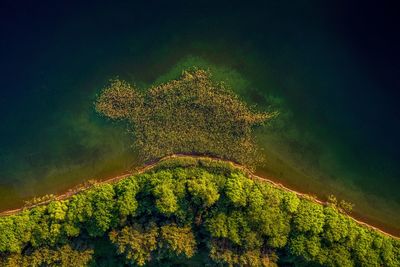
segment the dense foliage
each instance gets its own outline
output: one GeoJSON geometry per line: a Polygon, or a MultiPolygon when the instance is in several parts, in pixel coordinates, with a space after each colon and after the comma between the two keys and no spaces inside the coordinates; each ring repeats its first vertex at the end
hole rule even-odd
{"type": "Polygon", "coordinates": [[[198,266],[210,265],[247,266],[359,266],[400,266],[400,241],[358,224],[346,215],[339,212],[334,205],[324,206],[277,187],[267,182],[253,179],[243,171],[226,162],[186,157],[162,162],[150,171],[127,178],[113,184],[101,184],[61,201],[53,201],[49,204],[28,209],[18,214],[0,218],[0,246],[1,266],[121,266],[125,265],[198,266]]]}
{"type": "Polygon", "coordinates": [[[112,119],[121,119],[126,120],[132,125],[135,137],[135,144],[142,156],[146,160],[156,159],[175,153],[193,153],[216,156],[249,165],[255,164],[259,158],[256,153],[256,148],[251,133],[253,127],[266,121],[272,114],[254,112],[233,94],[224,83],[218,83],[213,81],[209,72],[202,70],[184,71],[179,80],[173,80],[150,88],[144,93],[124,81],[114,80],[108,87],[103,90],[96,103],[97,111],[112,119]]]}

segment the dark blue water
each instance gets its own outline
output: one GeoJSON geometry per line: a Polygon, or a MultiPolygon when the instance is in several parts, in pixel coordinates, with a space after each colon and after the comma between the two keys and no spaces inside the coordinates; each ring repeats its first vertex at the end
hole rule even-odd
{"type": "Polygon", "coordinates": [[[135,162],[134,153],[123,125],[104,120],[94,113],[93,104],[96,95],[109,79],[118,76],[144,87],[153,82],[178,64],[177,71],[183,66],[197,65],[212,66],[223,77],[230,77],[230,81],[247,101],[258,104],[260,109],[267,109],[270,104],[281,111],[281,116],[267,129],[258,132],[260,145],[265,149],[266,162],[259,170],[297,189],[318,195],[322,198],[332,193],[356,204],[356,211],[374,223],[398,230],[400,223],[400,153],[400,114],[397,103],[400,89],[399,41],[396,27],[398,20],[391,6],[353,6],[343,3],[328,4],[317,1],[293,1],[289,4],[268,3],[247,5],[231,3],[190,6],[168,2],[163,4],[151,2],[65,4],[46,2],[26,4],[4,3],[1,9],[0,70],[2,81],[0,89],[0,207],[4,209],[20,205],[23,199],[36,195],[62,191],[71,186],[90,178],[101,178],[128,170],[135,162]]]}

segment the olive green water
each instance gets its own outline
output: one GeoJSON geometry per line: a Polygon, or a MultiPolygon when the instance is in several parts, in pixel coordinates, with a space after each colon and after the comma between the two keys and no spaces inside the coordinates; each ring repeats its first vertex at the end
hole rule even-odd
{"type": "MultiPolygon", "coordinates": [[[[355,204],[355,214],[398,235],[400,231],[400,185],[396,135],[399,131],[396,121],[388,115],[393,107],[381,88],[338,34],[333,32],[325,8],[305,5],[300,1],[289,8],[274,5],[241,9],[219,7],[194,11],[164,6],[153,13],[143,12],[151,7],[132,5],[100,5],[96,7],[86,6],[63,15],[47,29],[30,38],[28,49],[22,44],[16,45],[6,59],[9,64],[1,70],[6,74],[5,88],[1,91],[3,122],[1,126],[0,153],[0,208],[3,210],[20,206],[25,199],[44,194],[63,192],[72,186],[92,178],[103,178],[118,174],[135,166],[135,153],[130,146],[132,137],[126,133],[124,125],[104,120],[94,113],[93,104],[96,95],[109,79],[118,75],[142,88],[177,76],[183,68],[194,66],[210,68],[216,79],[223,79],[245,100],[263,110],[280,110],[280,116],[267,127],[257,130],[258,141],[265,157],[265,162],[257,171],[298,191],[314,194],[323,199],[330,193],[355,204]],[[12,57],[23,58],[16,61],[12,57]]],[[[42,28],[48,21],[43,21],[37,28],[42,28]]]]}

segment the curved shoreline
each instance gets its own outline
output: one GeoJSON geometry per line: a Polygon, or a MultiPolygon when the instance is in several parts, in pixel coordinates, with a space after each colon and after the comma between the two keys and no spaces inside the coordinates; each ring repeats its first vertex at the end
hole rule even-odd
{"type": "MultiPolygon", "coordinates": [[[[117,182],[130,176],[140,174],[150,170],[157,166],[160,163],[169,159],[176,158],[182,158],[209,159],[216,161],[220,161],[231,164],[236,168],[245,172],[250,178],[259,180],[270,183],[274,186],[293,193],[302,198],[306,198],[311,201],[325,206],[329,204],[328,202],[320,200],[308,194],[299,192],[289,188],[284,185],[283,184],[264,177],[259,176],[245,166],[239,164],[235,162],[215,157],[198,155],[182,154],[177,153],[161,158],[142,167],[134,171],[109,178],[100,180],[88,185],[82,185],[75,189],[69,189],[67,192],[57,195],[53,198],[36,204],[11,210],[7,210],[0,212],[0,216],[6,216],[16,214],[30,208],[47,204],[52,201],[57,200],[64,200],[74,195],[91,188],[94,185],[98,185],[117,182]]],[[[356,218],[351,215],[346,213],[347,216],[357,223],[361,225],[374,230],[392,238],[396,239],[400,239],[400,236],[397,236],[377,227],[356,218]]]]}

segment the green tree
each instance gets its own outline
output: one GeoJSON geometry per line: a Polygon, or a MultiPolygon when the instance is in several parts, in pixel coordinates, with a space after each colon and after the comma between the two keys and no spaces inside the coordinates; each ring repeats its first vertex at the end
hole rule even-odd
{"type": "Polygon", "coordinates": [[[324,208],[325,218],[325,227],[323,235],[324,235],[325,239],[332,243],[335,242],[342,241],[347,237],[348,233],[348,220],[344,215],[339,213],[333,206],[328,206],[324,208]]]}
{"type": "Polygon", "coordinates": [[[115,203],[115,194],[113,186],[110,184],[105,184],[100,186],[97,186],[88,193],[90,196],[92,210],[92,214],[90,218],[86,223],[89,235],[94,237],[103,235],[107,230],[116,225],[117,221],[117,217],[115,203]]]}
{"type": "Polygon", "coordinates": [[[298,208],[297,212],[294,216],[293,222],[295,227],[298,231],[305,232],[310,232],[316,234],[323,232],[324,220],[325,216],[323,210],[323,206],[308,200],[302,200],[298,208]]]}
{"type": "Polygon", "coordinates": [[[230,240],[235,244],[240,245],[246,243],[246,239],[247,235],[251,232],[251,229],[248,222],[245,217],[244,213],[237,211],[232,211],[229,215],[222,213],[218,213],[211,217],[207,219],[206,226],[207,224],[207,229],[213,238],[226,238],[230,240]]]}
{"type": "Polygon", "coordinates": [[[303,258],[307,261],[312,262],[316,262],[321,251],[321,241],[319,237],[314,235],[310,235],[300,234],[291,238],[289,244],[288,248],[290,253],[298,257],[303,258]]]}
{"type": "Polygon", "coordinates": [[[174,193],[173,187],[173,183],[167,183],[170,181],[165,181],[165,183],[161,183],[154,187],[153,193],[156,198],[156,200],[155,204],[159,212],[160,212],[166,215],[171,215],[178,210],[178,199],[176,195],[174,193]]]}
{"type": "Polygon", "coordinates": [[[228,237],[228,233],[227,216],[225,213],[217,213],[206,221],[206,226],[208,230],[211,234],[211,236],[219,238],[226,238],[228,237]]]}
{"type": "Polygon", "coordinates": [[[0,251],[3,252],[9,251],[10,252],[20,252],[21,250],[21,245],[22,245],[19,241],[14,230],[14,225],[13,218],[11,217],[1,217],[0,220],[0,251]]]}
{"type": "Polygon", "coordinates": [[[257,231],[264,236],[266,236],[268,245],[275,248],[279,248],[285,246],[290,230],[290,222],[291,216],[284,210],[280,204],[280,198],[271,197],[271,193],[266,200],[265,193],[272,190],[268,187],[260,187],[256,184],[249,195],[249,199],[248,216],[257,231]]]}
{"type": "Polygon", "coordinates": [[[374,239],[370,232],[367,230],[360,227],[358,227],[358,237],[353,248],[355,258],[358,265],[363,266],[381,266],[380,256],[379,255],[378,250],[374,249],[373,247],[373,243],[374,239]]]}
{"type": "Polygon", "coordinates": [[[387,237],[383,237],[381,248],[381,253],[382,261],[388,266],[400,266],[400,242],[398,242],[397,247],[393,244],[395,242],[394,241],[387,237]]]}
{"type": "Polygon", "coordinates": [[[292,192],[286,192],[285,191],[283,200],[285,209],[289,212],[291,213],[295,213],[300,203],[300,200],[296,194],[292,192]]]}
{"type": "Polygon", "coordinates": [[[81,233],[82,225],[90,220],[91,216],[92,218],[93,210],[92,203],[89,194],[77,194],[72,196],[68,204],[68,209],[66,213],[66,217],[65,221],[63,225],[64,230],[68,236],[73,237],[77,237],[81,233]]]}
{"type": "Polygon", "coordinates": [[[254,182],[243,175],[244,174],[238,173],[232,173],[228,178],[226,181],[225,189],[225,193],[228,198],[235,206],[242,207],[246,206],[248,203],[248,197],[250,194],[253,183],[254,182]]]}
{"type": "Polygon", "coordinates": [[[131,226],[126,226],[120,231],[114,230],[110,232],[109,237],[112,242],[117,248],[118,254],[123,254],[128,262],[132,264],[136,264],[140,266],[144,265],[151,260],[151,253],[157,249],[157,240],[159,233],[158,227],[154,224],[150,224],[145,228],[137,224],[131,226]]]}
{"type": "Polygon", "coordinates": [[[47,211],[49,214],[51,219],[55,221],[61,221],[65,220],[66,214],[67,209],[68,211],[68,201],[51,201],[47,206],[47,211]]]}
{"type": "Polygon", "coordinates": [[[161,227],[160,235],[163,246],[172,252],[176,255],[184,255],[188,258],[192,257],[196,251],[196,242],[195,237],[190,226],[178,227],[175,223],[170,225],[166,225],[161,227]]]}
{"type": "Polygon", "coordinates": [[[270,254],[260,250],[255,249],[253,250],[245,250],[239,247],[234,246],[226,240],[221,240],[215,239],[211,241],[210,250],[210,258],[216,263],[220,265],[227,266],[255,266],[275,267],[277,266],[276,262],[277,258],[275,254],[272,253],[270,254]]]}
{"type": "Polygon", "coordinates": [[[330,267],[353,267],[354,265],[350,251],[344,245],[340,244],[333,244],[333,245],[327,248],[325,248],[325,253],[326,257],[322,262],[319,258],[319,262],[324,265],[330,267]]]}
{"type": "Polygon", "coordinates": [[[285,246],[287,242],[289,233],[291,228],[290,227],[290,217],[281,210],[273,207],[268,206],[264,206],[263,210],[259,213],[256,222],[257,222],[259,231],[264,235],[268,237],[267,241],[268,245],[274,248],[280,248],[285,246]]]}
{"type": "Polygon", "coordinates": [[[119,215],[122,221],[125,221],[127,216],[134,215],[138,207],[138,203],[136,199],[136,195],[139,190],[139,184],[137,180],[132,177],[128,177],[130,178],[125,179],[117,184],[115,190],[117,197],[116,205],[118,210],[119,215]]]}
{"type": "Polygon", "coordinates": [[[88,266],[88,265],[92,259],[93,250],[89,249],[83,250],[77,250],[73,248],[69,245],[65,245],[60,247],[54,248],[43,247],[35,250],[27,254],[11,254],[8,258],[4,258],[0,261],[0,265],[6,267],[13,267],[18,266],[22,267],[39,266],[58,266],[62,267],[79,266],[88,266]]]}
{"type": "Polygon", "coordinates": [[[218,200],[220,196],[217,185],[213,182],[214,178],[212,174],[208,173],[202,173],[201,177],[196,177],[187,181],[188,190],[193,197],[196,204],[201,204],[207,207],[211,206],[218,200]]]}
{"type": "MultiPolygon", "coordinates": [[[[14,236],[17,237],[18,241],[18,246],[21,248],[31,240],[32,232],[32,228],[34,224],[30,216],[30,210],[26,210],[17,215],[12,217],[13,221],[13,228],[14,236]]],[[[4,232],[1,229],[0,232],[4,232]]]]}

